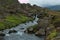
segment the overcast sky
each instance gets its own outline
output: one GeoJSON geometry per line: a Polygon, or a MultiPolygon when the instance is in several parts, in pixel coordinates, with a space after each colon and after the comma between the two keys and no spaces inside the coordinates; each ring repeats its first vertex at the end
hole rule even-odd
{"type": "Polygon", "coordinates": [[[35,4],[39,6],[45,6],[56,5],[60,5],[60,0],[25,0],[21,1],[23,0],[20,0],[20,2],[24,3],[24,1],[26,2],[25,3],[35,4]]]}
{"type": "Polygon", "coordinates": [[[29,0],[29,3],[34,4],[36,4],[40,6],[45,6],[56,5],[60,5],[60,0],[29,0]]]}

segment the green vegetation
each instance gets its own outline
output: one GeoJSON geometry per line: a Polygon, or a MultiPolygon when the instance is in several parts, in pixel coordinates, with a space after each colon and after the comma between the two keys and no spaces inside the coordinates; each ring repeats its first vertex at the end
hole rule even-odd
{"type": "Polygon", "coordinates": [[[0,22],[0,28],[2,31],[5,27],[5,26],[4,22],[0,22]]]}
{"type": "Polygon", "coordinates": [[[0,30],[2,30],[17,26],[18,25],[22,23],[25,23],[26,21],[32,21],[33,20],[32,15],[35,15],[36,14],[38,15],[39,18],[38,25],[35,25],[31,27],[33,28],[33,30],[35,32],[39,30],[39,32],[38,32],[38,36],[39,34],[43,34],[45,32],[46,29],[46,32],[49,32],[47,34],[49,34],[49,35],[47,35],[47,38],[50,39],[50,40],[53,39],[56,35],[58,33],[55,31],[58,30],[55,27],[60,27],[60,12],[57,12],[57,11],[53,11],[46,8],[44,8],[34,5],[32,7],[30,4],[19,4],[18,0],[0,0],[0,4],[1,6],[0,6],[0,30]],[[50,25],[50,24],[52,24],[50,25]],[[45,28],[47,28],[45,29],[45,28]],[[42,31],[42,30],[44,30],[42,31]],[[24,14],[24,15],[23,14],[24,14]],[[47,29],[48,28],[48,29],[47,29]],[[40,29],[41,29],[41,30],[40,29]],[[51,32],[51,33],[50,33],[51,32]]]}
{"type": "Polygon", "coordinates": [[[5,20],[9,22],[18,24],[24,22],[26,22],[28,18],[28,17],[21,15],[20,17],[14,16],[16,15],[10,15],[12,16],[7,16],[5,20]]]}
{"type": "Polygon", "coordinates": [[[56,37],[57,34],[56,29],[54,30],[49,34],[47,38],[49,39],[47,40],[51,40],[55,37],[56,37]]]}
{"type": "Polygon", "coordinates": [[[31,20],[33,18],[30,18],[24,15],[20,14],[19,16],[17,15],[10,15],[5,17],[4,21],[0,22],[0,30],[2,30],[8,28],[14,27],[18,25],[18,24],[25,23],[27,21],[31,20]]]}

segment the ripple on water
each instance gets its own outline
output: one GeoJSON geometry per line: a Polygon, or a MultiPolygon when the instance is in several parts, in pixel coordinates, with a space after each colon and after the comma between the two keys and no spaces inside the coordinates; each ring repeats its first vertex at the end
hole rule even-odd
{"type": "Polygon", "coordinates": [[[15,34],[22,36],[24,33],[23,32],[19,32],[19,31],[15,34]]]}
{"type": "Polygon", "coordinates": [[[25,32],[21,37],[21,33],[20,35],[16,35],[12,34],[12,35],[8,37],[6,35],[5,40],[45,40],[43,38],[39,38],[35,36],[32,34],[33,35],[29,34],[25,34],[25,32]]]}
{"type": "Polygon", "coordinates": [[[10,34],[5,34],[6,36],[10,36],[10,34]]]}

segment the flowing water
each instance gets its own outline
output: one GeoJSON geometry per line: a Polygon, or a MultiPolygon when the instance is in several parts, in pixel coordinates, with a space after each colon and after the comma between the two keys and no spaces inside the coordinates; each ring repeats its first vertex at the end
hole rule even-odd
{"type": "Polygon", "coordinates": [[[43,40],[45,39],[41,37],[41,38],[34,35],[35,34],[30,34],[24,33],[24,30],[26,30],[26,28],[30,27],[39,23],[37,23],[38,19],[36,15],[35,20],[33,20],[33,22],[30,21],[19,25],[16,27],[11,28],[11,29],[7,29],[3,31],[6,35],[4,38],[4,40],[43,40]],[[18,31],[16,32],[18,33],[14,33],[8,34],[9,30],[13,30],[13,29],[18,31]]]}

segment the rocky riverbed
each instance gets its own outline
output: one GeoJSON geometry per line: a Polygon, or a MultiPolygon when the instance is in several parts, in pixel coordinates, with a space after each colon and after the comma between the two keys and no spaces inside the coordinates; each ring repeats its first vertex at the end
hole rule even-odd
{"type": "Polygon", "coordinates": [[[27,29],[26,28],[36,25],[37,24],[39,24],[37,22],[39,18],[36,17],[34,21],[33,19],[33,22],[30,21],[19,25],[16,27],[10,28],[12,29],[8,29],[1,31],[6,35],[1,38],[0,36],[1,40],[44,40],[44,37],[38,37],[33,34],[28,34],[23,32],[27,29]]]}

